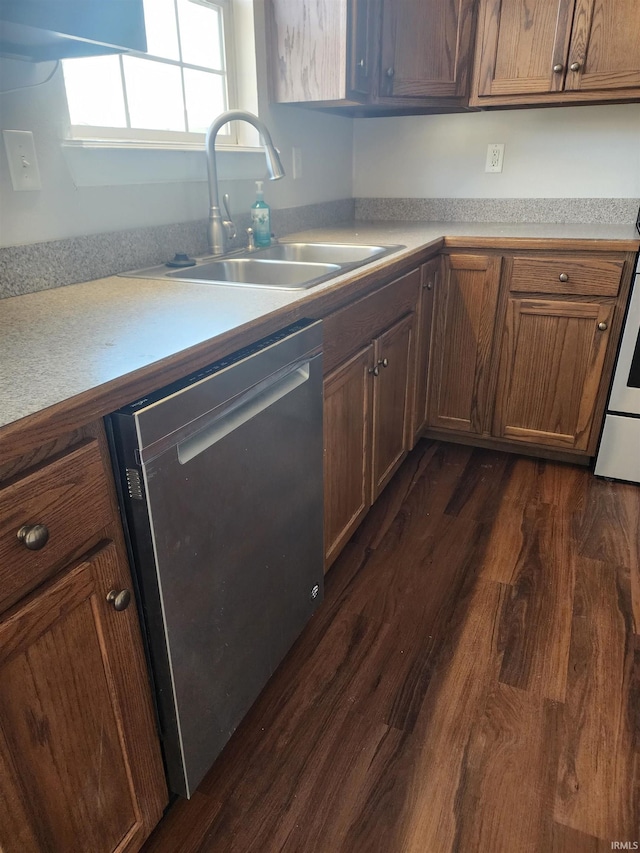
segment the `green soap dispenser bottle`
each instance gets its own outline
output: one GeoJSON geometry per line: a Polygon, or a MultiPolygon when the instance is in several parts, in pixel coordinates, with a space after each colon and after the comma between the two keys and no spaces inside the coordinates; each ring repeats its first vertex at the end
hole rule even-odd
{"type": "Polygon", "coordinates": [[[269,247],[271,243],[270,209],[269,205],[264,201],[263,181],[256,181],[256,200],[251,207],[251,217],[255,240],[256,247],[269,247]]]}

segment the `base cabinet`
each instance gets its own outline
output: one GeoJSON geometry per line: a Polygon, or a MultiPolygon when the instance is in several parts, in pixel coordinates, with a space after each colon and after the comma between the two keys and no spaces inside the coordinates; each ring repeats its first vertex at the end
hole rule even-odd
{"type": "Polygon", "coordinates": [[[9,588],[8,605],[0,609],[0,849],[4,853],[90,851],[94,853],[136,853],[161,817],[168,798],[130,573],[125,555],[101,425],[96,425],[92,435],[73,438],[71,448],[23,470],[10,464],[0,471],[0,505],[12,504],[3,516],[0,535],[4,555],[13,556],[2,568],[9,578],[12,566],[21,568],[23,582],[19,601],[9,588]]]}
{"type": "Polygon", "coordinates": [[[635,260],[634,255],[617,252],[509,252],[480,255],[471,250],[450,251],[444,258],[442,278],[434,287],[430,342],[426,426],[423,432],[430,436],[532,453],[585,462],[595,452],[635,260]]]}
{"type": "Polygon", "coordinates": [[[509,298],[502,340],[493,433],[496,437],[559,448],[594,452],[592,430],[604,359],[609,341],[615,305],[610,301],[553,300],[524,298],[509,298]]]}
{"type": "Polygon", "coordinates": [[[329,367],[324,384],[325,569],[330,566],[397,469],[412,445],[412,421],[415,359],[414,347],[416,310],[420,284],[420,270],[415,270],[371,295],[326,318],[324,322],[325,353],[329,367]],[[354,345],[361,346],[355,354],[350,354],[354,345]]]}
{"type": "Polygon", "coordinates": [[[324,518],[325,558],[327,566],[332,562],[359,524],[371,505],[370,471],[371,465],[371,371],[373,367],[373,345],[369,345],[327,376],[324,383],[324,518]]]}
{"type": "Polygon", "coordinates": [[[460,254],[445,255],[442,282],[435,288],[433,326],[429,380],[427,424],[431,427],[481,435],[486,431],[489,411],[490,363],[500,280],[501,257],[493,255],[460,254]]]}
{"type": "Polygon", "coordinates": [[[442,259],[439,255],[421,266],[421,285],[417,311],[416,334],[416,346],[415,381],[412,430],[413,434],[412,446],[416,443],[422,430],[425,426],[428,418],[427,397],[427,392],[430,364],[430,355],[434,296],[440,286],[442,259]]]}

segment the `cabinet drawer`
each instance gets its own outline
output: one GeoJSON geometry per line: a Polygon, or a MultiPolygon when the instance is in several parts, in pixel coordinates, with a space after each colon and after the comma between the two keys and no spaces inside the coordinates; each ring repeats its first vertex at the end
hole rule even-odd
{"type": "Polygon", "coordinates": [[[612,296],[617,296],[624,266],[624,259],[566,256],[555,254],[533,257],[517,256],[513,258],[510,290],[515,292],[612,296]]]}
{"type": "Polygon", "coordinates": [[[324,318],[323,323],[323,363],[325,375],[365,346],[378,335],[387,329],[403,316],[415,310],[419,294],[421,276],[420,269],[416,269],[367,296],[324,318]]]}
{"type": "Polygon", "coordinates": [[[110,521],[112,512],[107,481],[97,440],[92,440],[34,470],[0,490],[0,610],[8,607],[33,589],[60,566],[68,556],[79,553],[83,545],[88,544],[110,521]],[[49,536],[41,547],[32,550],[17,536],[22,529],[42,524],[47,530],[39,532],[49,536]]]}

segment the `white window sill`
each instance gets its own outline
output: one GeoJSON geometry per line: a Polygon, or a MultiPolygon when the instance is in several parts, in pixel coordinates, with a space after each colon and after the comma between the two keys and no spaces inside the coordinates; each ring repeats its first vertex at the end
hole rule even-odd
{"type": "MultiPolygon", "coordinates": [[[[62,143],[62,151],[75,187],[117,186],[195,182],[207,182],[207,173],[204,143],[90,139],[65,139],[62,143]]],[[[236,145],[216,145],[218,174],[221,181],[262,179],[266,177],[266,165],[262,148],[236,145]]]]}
{"type": "MultiPolygon", "coordinates": [[[[63,148],[131,150],[177,151],[204,152],[204,135],[201,141],[136,140],[93,138],[68,138],[62,141],[63,148]]],[[[263,152],[261,146],[257,146],[216,142],[216,152],[239,153],[256,153],[263,152]]]]}

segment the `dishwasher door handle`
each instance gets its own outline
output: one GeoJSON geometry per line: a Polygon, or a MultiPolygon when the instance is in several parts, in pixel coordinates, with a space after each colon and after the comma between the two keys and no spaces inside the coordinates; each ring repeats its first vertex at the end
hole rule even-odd
{"type": "Polygon", "coordinates": [[[292,367],[285,375],[280,374],[268,380],[268,384],[261,383],[247,392],[234,402],[225,412],[218,414],[212,422],[187,439],[177,445],[178,461],[182,466],[187,463],[238,428],[269,408],[308,380],[310,373],[310,365],[307,361],[292,367]]]}

